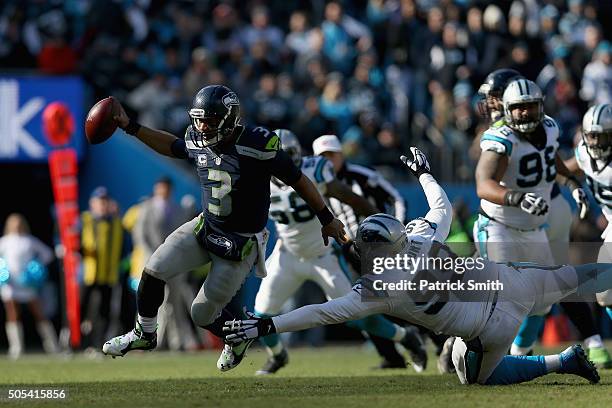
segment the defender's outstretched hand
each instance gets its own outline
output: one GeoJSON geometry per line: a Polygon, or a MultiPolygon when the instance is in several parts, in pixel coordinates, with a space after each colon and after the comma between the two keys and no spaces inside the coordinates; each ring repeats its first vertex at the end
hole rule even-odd
{"type": "Polygon", "coordinates": [[[224,323],[223,331],[228,333],[225,338],[226,342],[230,344],[238,344],[251,339],[255,339],[275,333],[276,329],[271,318],[260,318],[253,313],[245,310],[244,313],[247,315],[248,319],[244,320],[239,320],[235,319],[224,323]]]}
{"type": "Polygon", "coordinates": [[[408,167],[415,177],[419,178],[421,174],[430,173],[430,166],[425,155],[416,147],[410,147],[410,151],[412,158],[402,155],[399,159],[408,167]]]}

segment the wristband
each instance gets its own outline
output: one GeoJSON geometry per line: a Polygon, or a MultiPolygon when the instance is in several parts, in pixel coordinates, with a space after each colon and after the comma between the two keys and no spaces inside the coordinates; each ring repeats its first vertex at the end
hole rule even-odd
{"type": "Polygon", "coordinates": [[[508,206],[512,206],[514,207],[518,206],[525,193],[522,192],[509,190],[505,195],[504,198],[504,205],[508,206]]]}
{"type": "Polygon", "coordinates": [[[130,119],[128,124],[124,129],[125,132],[130,135],[135,136],[142,126],[139,123],[132,119],[130,119]]]}
{"type": "Polygon", "coordinates": [[[335,217],[334,216],[328,208],[326,205],[324,208],[316,213],[316,215],[320,222],[323,227],[331,222],[332,222],[335,217]]]}

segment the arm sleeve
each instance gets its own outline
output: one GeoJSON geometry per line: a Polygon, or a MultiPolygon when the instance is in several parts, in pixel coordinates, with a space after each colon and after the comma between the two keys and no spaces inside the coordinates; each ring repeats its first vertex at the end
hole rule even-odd
{"type": "Polygon", "coordinates": [[[181,159],[188,159],[188,154],[185,141],[186,140],[178,138],[172,143],[171,147],[171,151],[174,156],[181,159]]]}
{"type": "Polygon", "coordinates": [[[272,318],[274,324],[278,333],[298,331],[314,327],[345,322],[351,320],[356,320],[373,314],[384,313],[388,312],[389,307],[386,302],[379,302],[373,301],[369,302],[363,301],[360,294],[353,290],[342,297],[331,300],[325,303],[305,306],[285,314],[280,315],[272,318]]]}
{"type": "Polygon", "coordinates": [[[425,215],[425,219],[431,223],[434,223],[437,227],[433,239],[444,243],[450,231],[452,219],[452,207],[445,192],[437,182],[431,175],[426,173],[420,176],[419,180],[426,196],[427,201],[430,208],[429,212],[425,215]]]}
{"type": "Polygon", "coordinates": [[[294,164],[290,156],[284,151],[280,149],[271,161],[271,174],[279,179],[286,184],[290,186],[296,183],[300,178],[302,174],[301,170],[294,164]]]}
{"type": "Polygon", "coordinates": [[[406,211],[405,200],[401,195],[387,180],[378,175],[377,186],[375,194],[381,197],[383,202],[387,202],[391,204],[394,209],[394,213],[395,217],[399,219],[403,224],[406,216],[406,211]]]}

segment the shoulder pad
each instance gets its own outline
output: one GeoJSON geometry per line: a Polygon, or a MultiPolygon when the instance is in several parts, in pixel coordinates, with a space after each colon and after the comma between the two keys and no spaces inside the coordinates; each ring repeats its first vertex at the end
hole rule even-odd
{"type": "Polygon", "coordinates": [[[332,163],[322,156],[304,156],[302,159],[301,170],[316,183],[322,183],[326,184],[330,182],[335,178],[335,174],[332,163]]]}
{"type": "Polygon", "coordinates": [[[274,132],[262,127],[245,127],[242,133],[236,142],[236,149],[239,154],[261,160],[266,160],[273,159],[281,148],[280,139],[274,132]]]}
{"type": "Polygon", "coordinates": [[[491,127],[486,130],[482,136],[480,142],[480,146],[483,151],[492,151],[510,156],[512,154],[512,150],[515,139],[514,134],[510,128],[504,125],[497,127],[491,127]]]}
{"type": "Polygon", "coordinates": [[[542,121],[543,126],[546,128],[554,128],[559,129],[559,126],[555,119],[547,115],[545,115],[542,121]]]}

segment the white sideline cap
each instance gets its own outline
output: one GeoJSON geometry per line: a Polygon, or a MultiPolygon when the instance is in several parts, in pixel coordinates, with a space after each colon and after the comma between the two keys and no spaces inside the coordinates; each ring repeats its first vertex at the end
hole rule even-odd
{"type": "Polygon", "coordinates": [[[313,145],[313,149],[314,155],[320,155],[325,152],[342,152],[342,147],[340,141],[336,135],[323,135],[314,140],[313,145]]]}

